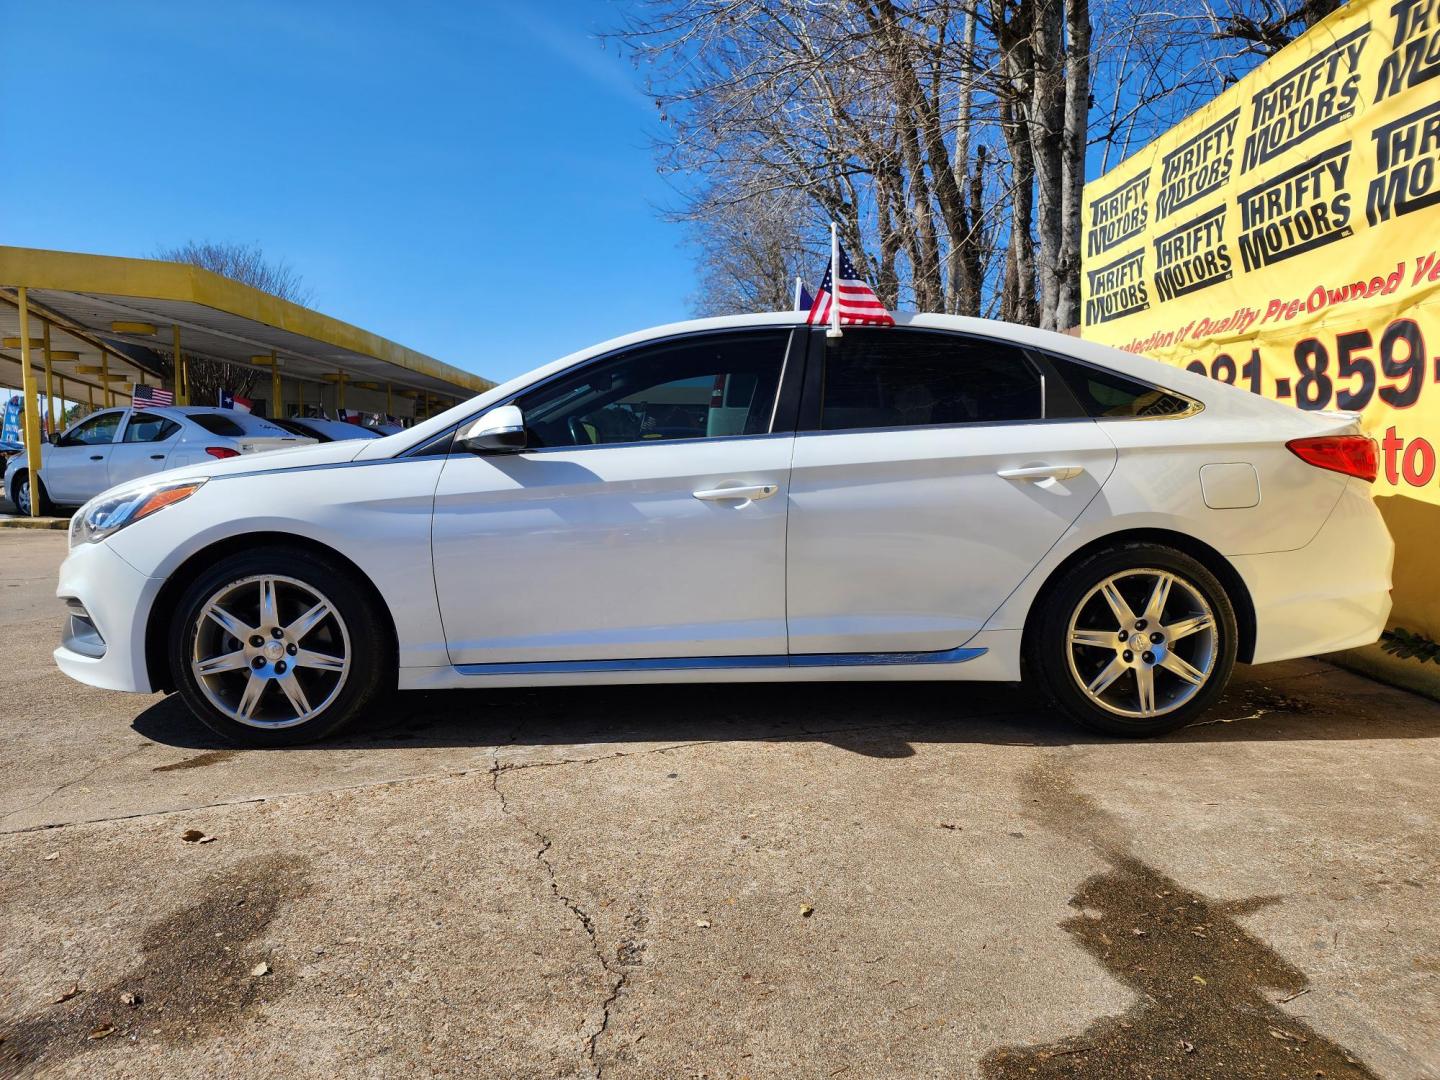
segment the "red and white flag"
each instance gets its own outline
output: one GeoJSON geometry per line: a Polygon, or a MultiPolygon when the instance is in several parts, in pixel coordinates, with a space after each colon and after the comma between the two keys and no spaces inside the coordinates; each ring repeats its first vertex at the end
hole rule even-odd
{"type": "Polygon", "coordinates": [[[807,318],[807,324],[830,325],[829,336],[839,337],[841,325],[894,326],[894,319],[868,284],[859,276],[848,255],[839,244],[837,231],[832,222],[832,257],[807,318]],[[838,276],[832,272],[838,267],[838,276]]]}

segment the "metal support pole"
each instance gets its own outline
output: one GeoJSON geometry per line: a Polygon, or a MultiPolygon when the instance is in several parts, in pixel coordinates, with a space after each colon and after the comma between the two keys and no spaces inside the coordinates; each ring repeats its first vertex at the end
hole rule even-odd
{"type": "Polygon", "coordinates": [[[284,418],[282,394],[282,381],[278,366],[278,359],[276,353],[273,349],[270,354],[270,363],[272,375],[272,416],[284,418]]]}
{"type": "Polygon", "coordinates": [[[54,379],[52,361],[51,338],[51,328],[48,321],[42,321],[42,351],[45,379],[46,409],[48,424],[46,428],[47,433],[56,431],[56,420],[54,400],[54,379]]]}
{"type": "Polygon", "coordinates": [[[337,413],[345,408],[344,389],[345,375],[343,371],[337,374],[336,387],[336,405],[337,413]]]}
{"type": "Polygon", "coordinates": [[[35,374],[31,367],[28,289],[22,286],[17,290],[21,355],[23,403],[23,436],[30,477],[30,517],[38,516],[42,456],[35,374]]]}
{"type": "MultiPolygon", "coordinates": [[[[65,382],[63,374],[57,376],[58,378],[60,403],[59,420],[62,423],[64,419],[66,394],[65,382]]],[[[58,423],[55,430],[58,432],[59,428],[58,423]]]]}
{"type": "Polygon", "coordinates": [[[386,408],[387,418],[394,415],[392,384],[386,382],[386,408]]]}
{"type": "Polygon", "coordinates": [[[304,383],[296,379],[297,415],[303,418],[304,414],[303,387],[304,383]]]}
{"type": "Polygon", "coordinates": [[[101,376],[103,384],[103,397],[104,405],[108,408],[114,406],[114,398],[109,379],[108,362],[108,352],[101,350],[101,376]]]}
{"type": "Polygon", "coordinates": [[[178,324],[172,324],[173,360],[175,371],[174,375],[176,386],[176,403],[180,405],[190,405],[190,384],[188,374],[188,360],[182,355],[181,342],[181,333],[178,324]]]}

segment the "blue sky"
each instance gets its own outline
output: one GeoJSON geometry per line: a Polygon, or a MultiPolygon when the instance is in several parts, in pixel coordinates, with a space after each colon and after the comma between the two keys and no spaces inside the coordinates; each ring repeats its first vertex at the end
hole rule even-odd
{"type": "Polygon", "coordinates": [[[653,165],[649,142],[658,125],[633,69],[594,38],[618,13],[601,0],[502,3],[236,2],[24,3],[2,0],[7,45],[0,80],[7,136],[0,174],[0,243],[131,256],[190,239],[252,242],[295,265],[315,292],[314,307],[492,379],[509,377],[595,340],[688,315],[695,277],[680,227],[662,221],[657,209],[674,201],[653,165]]]}

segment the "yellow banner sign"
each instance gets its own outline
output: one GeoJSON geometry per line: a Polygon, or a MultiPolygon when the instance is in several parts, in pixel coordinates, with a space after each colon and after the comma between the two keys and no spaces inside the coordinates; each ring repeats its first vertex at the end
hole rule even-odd
{"type": "Polygon", "coordinates": [[[1381,445],[1380,493],[1406,494],[1440,506],[1440,179],[1440,0],[1369,0],[1344,7],[1154,143],[1085,189],[1082,284],[1082,336],[1170,362],[1304,409],[1355,410],[1381,445]]]}

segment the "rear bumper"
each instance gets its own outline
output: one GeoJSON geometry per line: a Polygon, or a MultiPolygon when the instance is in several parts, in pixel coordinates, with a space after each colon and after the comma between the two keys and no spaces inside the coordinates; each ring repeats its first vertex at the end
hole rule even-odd
{"type": "Polygon", "coordinates": [[[1310,543],[1293,551],[1234,557],[1230,560],[1248,587],[1256,614],[1256,636],[1253,663],[1264,663],[1331,652],[1373,643],[1382,633],[1389,615],[1394,544],[1365,483],[1351,479],[1323,527],[1310,543]]]}
{"type": "Polygon", "coordinates": [[[110,690],[141,692],[152,691],[146,663],[146,621],[162,581],[144,576],[112,551],[106,543],[76,546],[62,565],[56,594],[70,609],[61,644],[52,655],[63,673],[82,683],[110,690]],[[83,617],[77,611],[76,604],[83,609],[83,617]]]}

